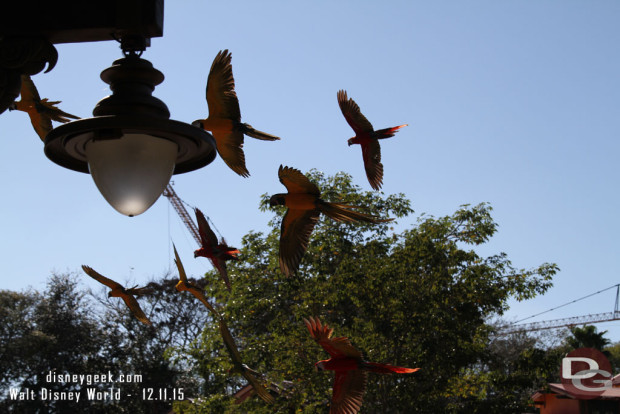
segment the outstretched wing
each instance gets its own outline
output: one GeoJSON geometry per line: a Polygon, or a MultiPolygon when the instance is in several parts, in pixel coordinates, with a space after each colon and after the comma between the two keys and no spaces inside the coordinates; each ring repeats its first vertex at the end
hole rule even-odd
{"type": "Polygon", "coordinates": [[[333,357],[343,357],[362,358],[362,353],[352,345],[348,338],[342,337],[331,338],[333,331],[327,324],[322,324],[319,318],[310,317],[309,319],[303,319],[311,335],[325,350],[327,352],[333,357]]]}
{"type": "Polygon", "coordinates": [[[234,340],[226,324],[221,317],[219,320],[219,328],[224,344],[228,351],[234,364],[241,368],[241,373],[252,386],[260,397],[265,401],[271,403],[275,400],[268,392],[250,372],[243,368],[243,364],[234,340]]]}
{"type": "Polygon", "coordinates": [[[193,295],[200,301],[204,304],[206,308],[214,314],[214,316],[220,317],[220,315],[218,311],[209,303],[204,294],[198,287],[192,285],[188,288],[189,292],[193,295]]]}
{"type": "Polygon", "coordinates": [[[372,125],[361,112],[359,107],[352,98],[348,98],[346,91],[340,90],[337,94],[338,103],[343,114],[346,120],[355,132],[356,134],[372,132],[374,130],[372,125]]]}
{"type": "Polygon", "coordinates": [[[222,118],[240,121],[241,117],[238,99],[234,90],[235,86],[231,62],[231,55],[226,49],[218,53],[212,64],[208,78],[206,90],[206,98],[209,110],[209,118],[222,118]]]}
{"type": "Polygon", "coordinates": [[[211,229],[203,213],[197,208],[195,208],[195,213],[198,224],[199,232],[200,238],[201,236],[202,247],[207,248],[213,249],[218,245],[218,241],[216,235],[211,229]]]}
{"type": "Polygon", "coordinates": [[[281,223],[281,231],[279,253],[279,263],[281,271],[286,275],[289,276],[296,272],[303,256],[307,249],[309,239],[314,228],[319,219],[320,214],[318,210],[288,209],[281,223]]]}
{"type": "Polygon", "coordinates": [[[280,165],[278,172],[279,180],[287,189],[289,193],[306,193],[318,196],[320,196],[320,189],[313,183],[302,173],[297,169],[280,165]]]}
{"type": "Polygon", "coordinates": [[[250,175],[246,167],[244,151],[243,152],[244,134],[240,131],[234,130],[230,132],[213,131],[212,133],[215,140],[218,153],[227,165],[236,173],[241,176],[246,177],[250,175]]]}
{"type": "Polygon", "coordinates": [[[173,242],[173,248],[175,256],[175,263],[177,267],[179,274],[179,276],[180,280],[187,284],[189,282],[188,281],[184,267],[181,261],[175,246],[173,242]]]}
{"type": "Polygon", "coordinates": [[[21,78],[22,84],[20,92],[21,100],[16,105],[18,109],[27,112],[30,118],[33,127],[41,140],[44,140],[46,136],[53,128],[51,120],[49,117],[43,115],[43,109],[38,91],[34,83],[28,75],[22,75],[21,78]]]}
{"type": "Polygon", "coordinates": [[[335,375],[333,388],[332,399],[330,410],[330,414],[356,414],[360,410],[363,400],[363,396],[366,389],[368,375],[367,371],[361,370],[351,370],[349,371],[337,371],[335,375]]]}
{"type": "Polygon", "coordinates": [[[275,399],[268,391],[256,378],[256,377],[246,370],[242,371],[242,375],[249,383],[254,389],[259,397],[269,404],[273,403],[275,399]]]}
{"type": "Polygon", "coordinates": [[[223,281],[228,289],[230,291],[231,287],[230,281],[228,275],[227,268],[225,260],[217,256],[210,259],[213,265],[218,271],[223,281]]]}
{"type": "Polygon", "coordinates": [[[373,139],[361,143],[364,165],[367,177],[370,184],[373,189],[377,190],[381,189],[383,177],[383,166],[381,162],[381,154],[380,145],[378,140],[373,139]]]}
{"type": "Polygon", "coordinates": [[[22,84],[20,92],[21,98],[22,101],[27,102],[35,103],[40,101],[41,99],[37,89],[29,75],[21,75],[21,80],[22,84]]]}
{"type": "Polygon", "coordinates": [[[126,294],[122,294],[121,297],[128,307],[132,312],[138,320],[148,325],[152,324],[150,320],[148,319],[139,305],[137,300],[131,295],[126,294]]]}
{"type": "Polygon", "coordinates": [[[93,269],[86,265],[82,265],[82,268],[86,274],[103,284],[112,289],[112,290],[123,289],[122,285],[100,274],[93,269]]]}

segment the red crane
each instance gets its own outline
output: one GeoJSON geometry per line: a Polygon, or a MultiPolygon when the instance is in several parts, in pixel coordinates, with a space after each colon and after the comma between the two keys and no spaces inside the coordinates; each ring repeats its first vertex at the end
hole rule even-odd
{"type": "Polygon", "coordinates": [[[162,195],[168,198],[173,207],[199,246],[201,246],[201,240],[198,229],[196,225],[187,211],[184,206],[182,200],[178,196],[174,190],[171,184],[169,183],[164,191],[162,195]]]}

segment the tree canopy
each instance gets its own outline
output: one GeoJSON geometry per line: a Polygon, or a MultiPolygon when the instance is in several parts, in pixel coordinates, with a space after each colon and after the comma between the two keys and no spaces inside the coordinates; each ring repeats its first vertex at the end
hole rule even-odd
{"type": "MultiPolygon", "coordinates": [[[[326,357],[325,351],[310,338],[302,320],[315,315],[335,329],[335,336],[346,336],[372,361],[422,368],[412,376],[390,377],[371,374],[361,412],[386,412],[401,413],[458,411],[464,396],[453,388],[453,383],[466,369],[475,365],[486,351],[491,330],[487,320],[506,311],[509,298],[528,299],[547,290],[558,267],[545,263],[531,269],[516,269],[504,253],[481,258],[474,247],[487,242],[497,230],[489,205],[463,206],[449,217],[422,216],[416,225],[399,233],[394,231],[394,223],[367,224],[339,223],[323,217],[316,226],[297,275],[286,278],[278,269],[278,243],[283,207],[269,207],[267,194],[260,202],[261,210],[274,212],[270,233],[250,232],[242,240],[240,260],[229,264],[232,292],[227,292],[213,271],[206,275],[208,296],[216,298],[235,337],[247,364],[266,375],[266,380],[278,384],[289,380],[293,385],[276,400],[277,409],[282,411],[323,407],[329,403],[332,378],[329,373],[314,373],[313,363],[326,357]]],[[[230,367],[217,328],[207,326],[202,336],[202,346],[190,355],[199,362],[200,371],[206,380],[205,392],[210,398],[203,405],[202,412],[234,405],[230,395],[244,383],[227,372],[230,367]]],[[[324,199],[368,208],[368,213],[385,217],[404,218],[413,212],[409,201],[402,194],[386,196],[382,193],[363,191],[352,183],[351,177],[343,172],[329,178],[313,170],[307,176],[321,188],[324,199]]],[[[257,399],[243,404],[248,412],[273,412],[257,399]]]]}
{"type": "MultiPolygon", "coordinates": [[[[387,376],[371,373],[361,412],[420,413],[481,413],[501,409],[505,412],[523,412],[531,393],[556,371],[560,352],[547,352],[528,337],[503,339],[494,336],[491,320],[506,311],[509,298],[524,300],[546,292],[558,267],[547,263],[528,269],[515,268],[503,252],[483,258],[475,247],[485,243],[498,231],[488,204],[464,205],[451,215],[440,217],[421,215],[416,224],[399,232],[397,222],[365,223],[341,223],[322,216],[314,230],[298,272],[289,278],[279,271],[278,250],[283,207],[270,207],[266,193],[260,201],[260,209],[272,214],[269,233],[250,231],[241,241],[240,260],[228,262],[232,288],[229,292],[214,270],[192,283],[202,287],[223,318],[244,363],[259,373],[260,380],[276,396],[274,406],[252,397],[242,402],[234,394],[246,385],[222,340],[221,323],[192,295],[174,290],[179,275],[166,275],[149,283],[150,294],[139,301],[153,326],[139,323],[118,298],[107,298],[104,293],[87,294],[78,288],[76,276],[51,276],[46,292],[0,292],[0,376],[5,396],[8,387],[39,388],[44,386],[58,391],[79,389],[74,383],[45,383],[47,372],[84,374],[105,371],[143,375],[141,382],[123,385],[124,394],[139,395],[144,388],[183,389],[186,400],[174,403],[175,411],[189,413],[236,412],[325,412],[330,403],[333,374],[314,371],[314,363],[329,356],[310,336],[302,320],[316,316],[334,329],[334,336],[347,336],[369,361],[421,369],[411,375],[387,376]]],[[[312,170],[307,176],[322,189],[322,199],[366,207],[366,212],[380,217],[408,218],[413,212],[410,201],[401,194],[391,195],[360,190],[344,172],[329,177],[312,170]]],[[[7,412],[120,412],[147,413],[168,412],[174,402],[122,397],[120,401],[0,401],[0,408],[7,412]]],[[[584,330],[585,338],[598,336],[584,330]]]]}

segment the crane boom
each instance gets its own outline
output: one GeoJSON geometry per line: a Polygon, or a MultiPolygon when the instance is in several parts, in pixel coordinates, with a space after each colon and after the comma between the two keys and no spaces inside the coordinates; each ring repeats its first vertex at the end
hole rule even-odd
{"type": "Polygon", "coordinates": [[[164,191],[162,195],[168,198],[173,207],[199,246],[201,246],[201,240],[198,229],[196,225],[187,211],[183,205],[181,200],[173,189],[171,184],[169,183],[164,191]]]}
{"type": "Polygon", "coordinates": [[[593,314],[572,317],[552,320],[505,326],[498,330],[498,334],[507,334],[519,332],[526,332],[575,326],[575,325],[588,324],[620,320],[620,312],[616,310],[617,311],[612,312],[593,314]]]}
{"type": "Polygon", "coordinates": [[[498,328],[497,335],[505,335],[510,333],[536,331],[548,329],[554,329],[564,327],[571,327],[576,325],[597,323],[620,320],[620,283],[565,304],[530,317],[538,316],[542,314],[593,296],[616,287],[616,295],[614,308],[613,312],[584,315],[566,318],[518,324],[510,324],[498,328]]]}

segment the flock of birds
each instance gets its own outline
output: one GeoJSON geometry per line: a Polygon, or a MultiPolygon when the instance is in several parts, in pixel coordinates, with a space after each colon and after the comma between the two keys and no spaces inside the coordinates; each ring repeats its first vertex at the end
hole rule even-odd
{"type": "MultiPolygon", "coordinates": [[[[356,211],[358,206],[323,201],[318,187],[297,169],[280,165],[277,176],[288,192],[273,195],[269,201],[271,206],[286,206],[287,210],[282,221],[279,245],[279,264],[281,272],[288,277],[294,275],[307,248],[311,234],[322,213],[337,221],[377,223],[390,221],[356,211]]],[[[194,121],[192,125],[210,131],[215,139],[217,152],[225,163],[239,176],[248,177],[243,149],[244,135],[261,140],[273,141],[281,138],[255,129],[247,123],[242,123],[238,99],[236,94],[231,62],[231,55],[226,49],[215,56],[208,78],[206,92],[209,115],[206,119],[194,121]]],[[[387,374],[408,374],[419,370],[365,361],[360,351],[356,349],[346,337],[332,337],[333,329],[314,316],[303,320],[311,336],[331,356],[315,364],[316,369],[335,371],[330,413],[353,414],[360,410],[367,384],[368,372],[387,374]]],[[[361,146],[366,175],[372,188],[379,191],[383,182],[383,168],[379,140],[391,137],[404,125],[376,130],[361,112],[354,100],[348,97],[346,91],[340,90],[337,94],[338,104],[346,120],[356,134],[348,140],[349,146],[357,143],[361,146]]],[[[241,374],[265,402],[272,403],[274,398],[257,377],[263,377],[243,363],[232,335],[222,316],[204,295],[203,290],[189,281],[176,249],[173,245],[179,280],[175,290],[190,292],[208,309],[219,326],[220,335],[233,363],[233,370],[241,374]]],[[[79,118],[62,111],[56,105],[61,102],[41,99],[34,84],[29,76],[23,75],[20,101],[14,102],[9,109],[27,112],[34,128],[42,141],[52,129],[52,121],[63,122],[79,118]]],[[[231,287],[225,261],[238,259],[239,250],[228,245],[224,239],[219,240],[210,227],[203,213],[197,207],[195,211],[202,246],[194,252],[194,257],[208,257],[229,291],[231,287]]],[[[84,265],[84,273],[111,289],[107,297],[120,297],[139,321],[151,325],[135,297],[150,293],[148,288],[127,288],[84,265]]]]}

